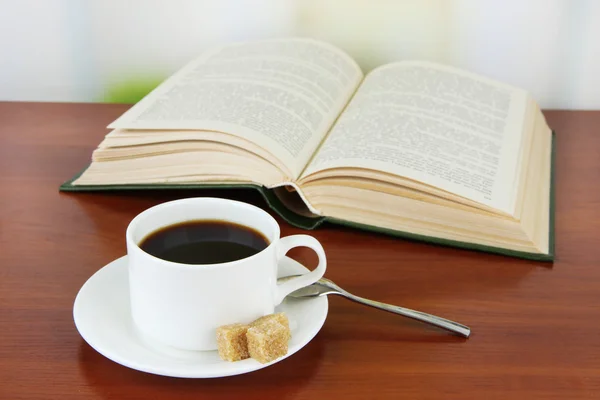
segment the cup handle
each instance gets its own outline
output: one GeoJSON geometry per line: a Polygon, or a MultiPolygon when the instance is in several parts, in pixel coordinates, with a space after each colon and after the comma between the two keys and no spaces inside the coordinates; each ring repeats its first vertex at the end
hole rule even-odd
{"type": "Polygon", "coordinates": [[[324,250],[319,241],[313,237],[308,235],[292,235],[280,239],[278,244],[277,257],[277,263],[281,261],[289,250],[295,247],[306,247],[311,249],[318,255],[318,265],[314,270],[295,278],[289,280],[277,285],[275,292],[275,306],[279,305],[287,295],[296,290],[310,285],[319,280],[325,273],[327,262],[324,250]]]}

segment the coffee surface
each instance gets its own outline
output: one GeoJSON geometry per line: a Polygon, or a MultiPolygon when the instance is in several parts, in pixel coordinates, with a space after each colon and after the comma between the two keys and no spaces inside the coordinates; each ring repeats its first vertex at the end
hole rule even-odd
{"type": "Polygon", "coordinates": [[[226,221],[212,220],[200,220],[185,222],[168,226],[151,233],[140,242],[139,247],[146,252],[156,257],[164,260],[178,263],[198,265],[225,263],[242,259],[258,253],[268,246],[269,242],[263,234],[251,228],[241,225],[226,221]]]}

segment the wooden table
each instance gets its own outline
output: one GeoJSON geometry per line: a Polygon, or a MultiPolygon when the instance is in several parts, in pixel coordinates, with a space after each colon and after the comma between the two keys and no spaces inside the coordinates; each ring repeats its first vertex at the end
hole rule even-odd
{"type": "MultiPolygon", "coordinates": [[[[128,107],[123,105],[0,103],[0,399],[127,399],[131,398],[306,399],[336,398],[351,399],[600,399],[600,112],[546,112],[550,125],[558,132],[556,237],[558,258],[553,265],[418,243],[328,226],[313,233],[323,244],[330,260],[327,275],[347,289],[364,296],[437,314],[472,326],[472,336],[468,341],[390,314],[364,308],[340,298],[331,298],[328,320],[318,336],[300,352],[274,366],[247,375],[211,380],[189,380],[154,376],[125,368],[101,356],[84,342],[76,330],[72,318],[72,304],[80,287],[96,270],[125,253],[124,230],[133,216],[152,205],[179,197],[207,194],[232,197],[265,206],[257,195],[249,192],[85,194],[59,194],[58,186],[85,165],[106,131],[104,127],[128,107]]],[[[293,257],[309,263],[316,261],[310,252],[296,251],[293,257]]],[[[283,235],[301,232],[282,222],[283,235]]]]}

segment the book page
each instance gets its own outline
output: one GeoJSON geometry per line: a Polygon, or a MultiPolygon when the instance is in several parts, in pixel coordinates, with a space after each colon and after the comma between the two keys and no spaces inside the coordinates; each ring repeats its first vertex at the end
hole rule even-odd
{"type": "Polygon", "coordinates": [[[522,131],[528,103],[527,92],[461,70],[422,62],[401,62],[380,67],[369,74],[304,173],[303,177],[322,170],[341,167],[364,168],[391,173],[427,184],[505,212],[513,211],[522,131]]]}
{"type": "Polygon", "coordinates": [[[356,62],[340,50],[328,44],[308,39],[281,39],[232,44],[213,49],[190,63],[156,89],[108,127],[122,129],[155,129],[166,130],[187,129],[221,131],[253,141],[279,158],[295,173],[295,179],[306,165],[323,138],[362,80],[362,73],[356,62]]]}

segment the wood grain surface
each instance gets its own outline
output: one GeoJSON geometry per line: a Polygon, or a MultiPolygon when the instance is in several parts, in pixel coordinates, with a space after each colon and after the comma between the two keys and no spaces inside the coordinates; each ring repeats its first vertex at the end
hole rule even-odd
{"type": "MultiPolygon", "coordinates": [[[[243,376],[206,380],[179,379],[156,376],[125,368],[101,356],[84,342],[73,325],[72,304],[79,289],[96,270],[125,253],[124,228],[136,214],[157,203],[181,197],[207,195],[236,198],[266,207],[261,198],[252,192],[162,192],[103,194],[60,194],[57,187],[87,164],[92,151],[107,131],[104,127],[128,107],[123,105],[0,103],[0,399],[236,399],[328,399],[600,399],[600,112],[546,112],[550,126],[557,131],[557,204],[556,226],[557,260],[553,265],[423,244],[328,225],[312,233],[325,247],[329,261],[327,276],[343,287],[359,295],[440,315],[470,325],[473,335],[467,341],[394,315],[365,308],[340,298],[330,298],[330,312],[325,325],[315,339],[300,352],[274,366],[243,376]]],[[[308,264],[316,262],[310,251],[297,251],[292,256],[308,264]]],[[[283,235],[302,232],[282,222],[283,235]]]]}

